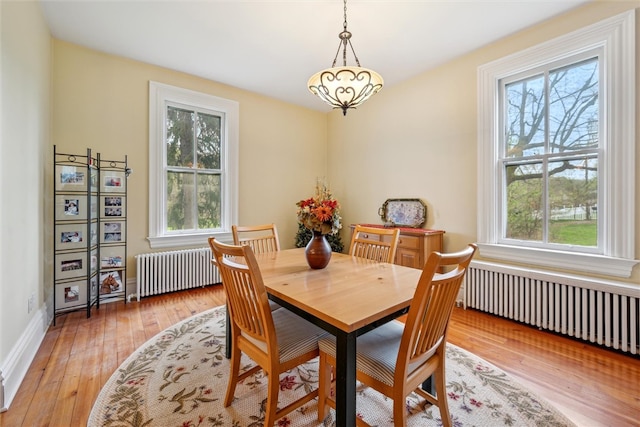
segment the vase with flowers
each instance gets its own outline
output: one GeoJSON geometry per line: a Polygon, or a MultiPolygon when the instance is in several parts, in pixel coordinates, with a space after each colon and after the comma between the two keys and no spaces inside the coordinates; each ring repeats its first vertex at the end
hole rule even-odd
{"type": "Polygon", "coordinates": [[[317,183],[315,195],[313,197],[299,201],[296,205],[298,222],[311,231],[313,235],[305,248],[305,253],[307,262],[311,268],[317,269],[321,269],[326,267],[330,261],[332,249],[325,235],[333,235],[339,232],[342,226],[339,211],[340,206],[337,200],[333,198],[328,188],[325,184],[317,183]]]}

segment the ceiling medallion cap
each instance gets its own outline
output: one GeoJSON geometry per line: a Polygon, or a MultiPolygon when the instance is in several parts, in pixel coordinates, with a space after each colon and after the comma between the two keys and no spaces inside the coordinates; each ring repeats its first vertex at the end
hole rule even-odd
{"type": "Polygon", "coordinates": [[[353,108],[354,109],[383,88],[384,80],[376,71],[356,66],[343,66],[341,67],[334,67],[320,71],[312,76],[308,82],[308,87],[311,93],[317,96],[334,108],[339,108],[343,110],[343,115],[346,115],[347,109],[353,108]]]}

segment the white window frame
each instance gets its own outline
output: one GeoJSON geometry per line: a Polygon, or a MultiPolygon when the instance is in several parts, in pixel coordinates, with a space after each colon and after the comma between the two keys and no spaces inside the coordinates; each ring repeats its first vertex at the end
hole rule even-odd
{"type": "Polygon", "coordinates": [[[237,222],[238,200],[239,107],[238,102],[157,82],[149,81],[149,234],[147,238],[152,248],[174,248],[199,245],[208,246],[207,238],[213,236],[224,241],[231,241],[231,225],[237,222]],[[222,173],[222,218],[221,229],[178,232],[173,231],[169,234],[166,230],[166,152],[164,144],[166,132],[166,112],[168,103],[176,103],[197,108],[218,111],[224,114],[221,167],[222,173]]]}
{"type": "Polygon", "coordinates": [[[630,11],[479,67],[478,72],[478,241],[481,256],[513,262],[621,277],[630,277],[633,267],[640,261],[634,260],[635,233],[635,11],[630,11]],[[501,79],[593,49],[602,49],[601,64],[603,80],[601,136],[602,162],[599,173],[604,190],[603,200],[606,216],[599,231],[603,240],[603,254],[592,254],[532,247],[501,244],[501,168],[498,162],[500,146],[499,87],[501,79]]]}

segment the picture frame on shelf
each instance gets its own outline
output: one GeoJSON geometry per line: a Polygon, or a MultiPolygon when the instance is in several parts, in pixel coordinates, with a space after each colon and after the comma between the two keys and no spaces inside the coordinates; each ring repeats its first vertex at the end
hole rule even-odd
{"type": "Polygon", "coordinates": [[[126,197],[122,196],[101,196],[101,210],[100,212],[101,218],[124,218],[126,210],[126,197]]]}
{"type": "Polygon", "coordinates": [[[91,301],[95,300],[97,298],[98,294],[98,275],[96,274],[90,278],[90,295],[91,301]]]}
{"type": "Polygon", "coordinates": [[[92,247],[98,244],[98,231],[97,233],[98,227],[98,223],[96,222],[91,222],[89,228],[90,226],[90,246],[92,247]]]}
{"type": "Polygon", "coordinates": [[[92,195],[91,198],[90,213],[90,217],[93,219],[97,219],[98,215],[98,197],[92,195]]]}
{"type": "Polygon", "coordinates": [[[56,273],[56,279],[70,279],[72,278],[86,276],[87,272],[87,252],[72,252],[70,253],[66,253],[56,254],[55,258],[56,264],[55,263],[56,273]]]}
{"type": "Polygon", "coordinates": [[[123,193],[126,191],[126,177],[124,172],[106,170],[102,178],[101,192],[110,193],[110,192],[123,193]]]}
{"type": "Polygon", "coordinates": [[[86,166],[82,165],[75,166],[73,165],[56,165],[55,178],[55,189],[58,191],[69,191],[76,192],[86,191],[88,179],[86,166]]]}
{"type": "Polygon", "coordinates": [[[71,250],[86,247],[86,224],[79,223],[75,224],[62,224],[56,227],[56,231],[57,235],[55,245],[55,250],[71,250]]]}
{"type": "Polygon", "coordinates": [[[95,249],[91,251],[90,270],[90,275],[98,272],[98,253],[97,249],[95,249]]]}
{"type": "Polygon", "coordinates": [[[100,295],[110,294],[124,291],[123,283],[119,271],[111,271],[104,273],[100,274],[100,290],[99,288],[100,295]]]}
{"type": "Polygon", "coordinates": [[[63,194],[55,196],[55,221],[79,221],[86,220],[87,216],[87,199],[86,195],[63,194]]]}
{"type": "Polygon", "coordinates": [[[116,269],[124,267],[125,263],[125,246],[111,246],[101,248],[100,259],[100,269],[116,269]]]}
{"type": "Polygon", "coordinates": [[[65,282],[56,284],[56,308],[61,309],[67,309],[85,305],[87,301],[87,282],[84,280],[65,282]]]}
{"type": "Polygon", "coordinates": [[[125,242],[126,238],[126,221],[112,221],[106,222],[106,221],[101,223],[101,231],[100,233],[101,243],[121,243],[125,242]]]}
{"type": "Polygon", "coordinates": [[[94,167],[90,167],[90,188],[91,192],[95,192],[98,191],[98,178],[99,174],[98,173],[98,169],[94,167]]]}

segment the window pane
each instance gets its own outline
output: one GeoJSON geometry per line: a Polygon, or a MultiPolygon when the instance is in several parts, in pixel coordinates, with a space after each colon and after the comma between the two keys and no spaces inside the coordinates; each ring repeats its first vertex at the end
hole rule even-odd
{"type": "Polygon", "coordinates": [[[553,243],[597,247],[597,220],[598,164],[596,158],[584,159],[549,163],[549,193],[550,215],[549,242],[553,243]]]}
{"type": "Polygon", "coordinates": [[[506,85],[505,91],[507,105],[505,118],[506,122],[505,156],[509,158],[535,155],[544,153],[545,131],[545,123],[544,119],[545,111],[544,84],[544,76],[537,76],[506,85]]]}
{"type": "Polygon", "coordinates": [[[549,72],[549,134],[550,142],[549,151],[554,153],[598,147],[598,122],[599,108],[598,101],[599,79],[597,58],[549,72]]]}
{"type": "Polygon", "coordinates": [[[221,125],[221,117],[208,114],[198,113],[198,127],[197,131],[198,139],[197,154],[198,158],[198,167],[208,169],[220,169],[221,125]]]}
{"type": "Polygon", "coordinates": [[[194,125],[195,117],[194,112],[169,106],[167,109],[167,133],[166,137],[167,151],[167,166],[176,166],[191,167],[194,162],[194,149],[193,145],[194,125]]]}
{"type": "Polygon", "coordinates": [[[543,209],[542,198],[543,192],[542,163],[521,165],[511,165],[506,167],[507,196],[507,209],[506,238],[523,240],[542,241],[543,221],[543,209]]]}
{"type": "Polygon", "coordinates": [[[195,207],[195,202],[194,173],[167,172],[167,231],[187,230],[196,229],[195,220],[196,216],[194,211],[195,207]]]}
{"type": "Polygon", "coordinates": [[[221,191],[221,176],[217,174],[198,174],[198,227],[201,229],[213,229],[221,227],[221,202],[222,198],[221,191]]]}

